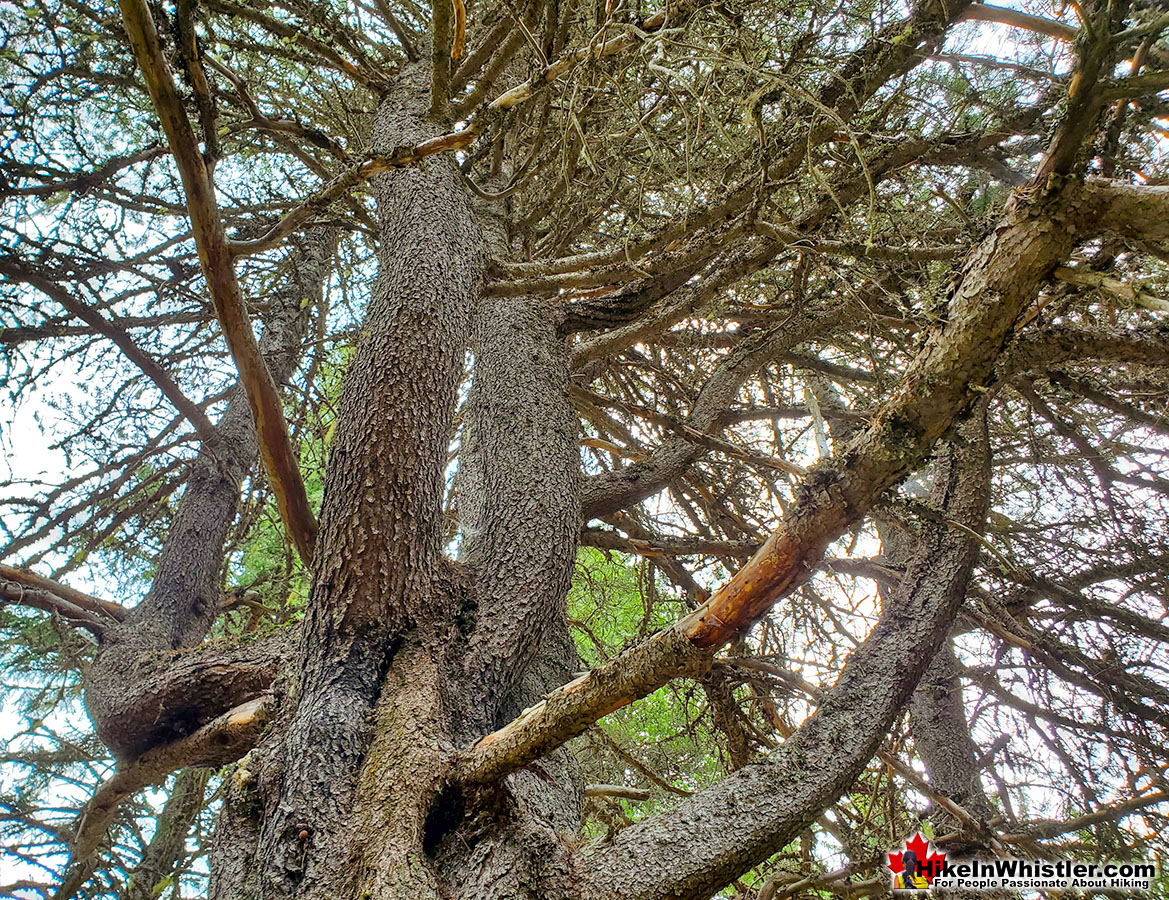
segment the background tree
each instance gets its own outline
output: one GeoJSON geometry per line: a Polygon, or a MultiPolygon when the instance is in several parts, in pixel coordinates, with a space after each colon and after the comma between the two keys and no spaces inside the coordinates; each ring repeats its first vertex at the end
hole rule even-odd
{"type": "Polygon", "coordinates": [[[1163,187],[1169,20],[1156,2],[1091,0],[1065,9],[1006,9],[956,0],[689,4],[438,1],[86,3],[53,0],[4,10],[1,347],[9,406],[1,579],[8,707],[28,722],[5,756],[6,892],[19,896],[433,898],[749,898],[885,891],[884,852],[927,819],[948,850],[1143,858],[1163,851],[1169,683],[1165,677],[1168,189],[1163,187]]]}

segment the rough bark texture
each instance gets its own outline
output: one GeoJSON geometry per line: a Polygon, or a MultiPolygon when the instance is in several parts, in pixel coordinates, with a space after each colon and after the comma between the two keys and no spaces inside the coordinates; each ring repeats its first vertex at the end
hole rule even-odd
{"type": "MultiPolygon", "coordinates": [[[[410,702],[425,719],[416,735],[389,735],[393,739],[426,741],[413,752],[436,751],[426,757],[428,781],[442,752],[434,744],[446,730],[436,676],[454,615],[450,573],[439,552],[441,498],[447,449],[474,302],[482,285],[484,258],[480,239],[453,160],[439,157],[422,168],[386,172],[372,180],[380,222],[379,271],[365,319],[362,340],[346,378],[327,470],[312,588],[295,666],[294,706],[276,748],[268,748],[259,786],[266,807],[252,883],[219,884],[219,896],[336,896],[352,889],[361,837],[350,818],[355,789],[366,766],[376,768],[396,755],[386,746],[367,756],[372,740],[386,741],[394,690],[378,703],[391,662],[400,667],[389,679],[411,686],[410,702]]],[[[432,136],[436,127],[425,119],[430,78],[423,67],[411,67],[378,111],[374,149],[385,151],[432,136]]],[[[403,757],[397,773],[383,783],[417,795],[416,809],[398,809],[395,832],[421,828],[427,784],[408,783],[409,761],[403,757]]],[[[408,858],[380,859],[409,882],[408,858]]]]}
{"type": "MultiPolygon", "coordinates": [[[[100,649],[86,679],[86,701],[100,736],[122,761],[81,817],[63,900],[91,874],[93,853],[124,797],[185,765],[238,763],[230,775],[213,850],[211,896],[224,900],[704,900],[790,843],[854,782],[911,696],[913,737],[934,787],[983,819],[989,816],[947,634],[967,589],[990,496],[984,399],[1012,369],[1089,355],[1068,323],[1018,339],[1037,296],[1080,241],[1106,230],[1127,241],[1165,241],[1169,191],[1082,182],[1075,174],[1097,126],[1114,42],[1124,4],[1087,3],[1062,115],[1047,103],[1019,113],[1053,128],[1036,176],[954,269],[954,282],[922,310],[935,268],[908,277],[898,266],[943,260],[937,246],[878,247],[878,183],[908,165],[981,165],[1022,182],[995,154],[1015,131],[917,138],[868,126],[903,120],[894,82],[935,51],[969,0],[914,0],[906,18],[826,42],[833,70],[812,66],[814,28],[784,52],[783,69],[753,71],[747,143],[727,155],[721,179],[706,163],[685,173],[691,213],[657,227],[664,195],[647,180],[615,179],[600,218],[561,228],[519,189],[542,169],[572,197],[598,133],[580,119],[610,82],[648,98],[655,82],[606,68],[664,26],[682,38],[693,8],[669,4],[635,30],[613,17],[575,47],[582,12],[552,3],[502,15],[501,48],[489,41],[452,74],[468,10],[462,0],[432,8],[430,42],[404,56],[309,3],[276,16],[219,1],[199,28],[240,12],[248,37],[274,28],[286,61],[332,60],[364,90],[338,94],[338,119],[365,130],[364,109],[376,104],[372,134],[340,140],[295,119],[270,120],[245,87],[261,70],[208,57],[224,100],[247,112],[221,133],[307,141],[345,169],[255,240],[227,241],[212,182],[219,134],[199,40],[172,45],[142,0],[119,0],[128,35],[181,177],[206,284],[243,385],[214,429],[193,403],[184,408],[203,439],[148,596],[127,617],[104,621],[83,596],[30,598],[99,634],[100,649]],[[738,453],[715,435],[732,416],[778,410],[769,376],[734,410],[756,372],[805,345],[872,347],[890,334],[890,359],[914,358],[889,392],[882,371],[854,373],[876,384],[851,419],[837,452],[805,476],[767,541],[721,540],[693,514],[704,556],[731,547],[750,560],[712,596],[636,521],[615,516],[678,481],[704,452],[738,453]],[[888,529],[885,551],[906,573],[815,714],[765,759],[715,653],[739,638],[811,575],[833,541],[872,517],[883,495],[924,464],[947,434],[952,442],[938,463],[933,502],[942,512],[911,539],[888,529]],[[234,271],[238,255],[271,251],[366,182],[378,207],[375,223],[355,199],[351,207],[378,242],[378,271],[335,417],[318,535],[274,390],[296,368],[311,295],[322,289],[337,236],[314,231],[295,255],[291,287],[274,299],[257,348],[234,271]],[[734,773],[668,811],[631,822],[612,839],[581,847],[583,781],[566,743],[607,715],[682,676],[701,680],[734,773]],[[603,539],[671,557],[658,567],[690,592],[690,614],[583,675],[567,626],[566,599],[583,521],[610,517],[603,539]],[[304,618],[288,635],[228,645],[205,642],[218,613],[224,542],[258,453],[312,582],[304,618]],[[644,394],[635,380],[600,396],[584,386],[626,361],[657,365],[636,343],[693,350],[697,374],[709,349],[729,347],[691,404],[692,376],[669,362],[635,416],[671,432],[644,458],[641,426],[617,423],[606,451],[639,460],[584,480],[571,395],[621,405],[644,394]],[[888,260],[905,308],[892,304],[880,276],[853,295],[821,256],[888,260]],[[782,249],[796,260],[767,303],[750,298],[745,280],[778,260],[782,249]],[[825,240],[829,220],[856,226],[855,203],[869,197],[869,242],[825,240]],[[563,155],[541,148],[547,126],[567,112],[576,132],[563,155]],[[170,65],[183,64],[201,114],[202,151],[170,65]],[[742,329],[706,327],[716,293],[742,329]],[[554,84],[562,76],[580,80],[567,106],[554,84]],[[477,109],[486,94],[510,79],[520,84],[477,109]],[[873,324],[855,333],[847,319],[861,309],[873,324]],[[444,504],[458,512],[457,531],[444,526],[444,504]]],[[[128,897],[144,896],[181,857],[182,829],[196,811],[205,776],[183,775],[128,897]]],[[[1096,661],[1021,622],[1008,636],[1069,683],[1096,661]]],[[[1093,358],[1159,359],[1165,335],[1096,332],[1093,358]]],[[[727,536],[753,537],[758,515],[733,513],[735,493],[755,491],[757,470],[710,504],[706,520],[727,536]]],[[[130,353],[181,410],[185,398],[131,343],[67,297],[59,304],[130,353]]],[[[1163,701],[1165,691],[1138,673],[1098,669],[1134,695],[1163,701]]],[[[654,100],[620,141],[673,126],[654,100]]],[[[718,7],[717,35],[743,31],[752,17],[718,7]]],[[[674,39],[659,33],[650,70],[666,76],[674,39]]],[[[743,449],[753,465],[806,474],[790,462],[743,449]]],[[[182,3],[175,35],[193,27],[194,7],[182,3]]],[[[393,10],[373,9],[404,42],[393,10]]]]}
{"type": "Polygon", "coordinates": [[[943,322],[931,334],[896,391],[848,446],[808,474],[781,524],[746,565],[698,610],[586,676],[562,687],[524,716],[485,738],[459,761],[459,778],[470,781],[489,780],[521,766],[580,733],[599,718],[655,690],[674,677],[699,671],[712,652],[749,628],[778,601],[804,582],[821,560],[828,544],[868,513],[881,494],[917,467],[959,414],[970,407],[994,375],[994,367],[1019,317],[1051,272],[1090,230],[1097,206],[1076,182],[1056,183],[1016,195],[998,227],[970,254],[952,288],[943,322]]]}
{"type": "MultiPolygon", "coordinates": [[[[225,649],[213,645],[176,657],[173,651],[196,647],[205,638],[219,611],[219,582],[225,537],[236,514],[241,485],[256,463],[258,444],[247,397],[236,387],[217,426],[217,442],[203,445],[193,463],[148,595],[120,624],[107,630],[98,653],[86,676],[86,704],[99,736],[120,759],[131,759],[153,746],[189,733],[201,724],[258,691],[249,671],[232,672],[230,658],[219,658],[225,649]],[[178,659],[193,669],[220,671],[220,691],[211,685],[196,692],[175,678],[178,659]],[[169,691],[178,702],[159,703],[169,691]]],[[[319,296],[329,272],[338,235],[332,228],[310,232],[292,253],[288,284],[273,295],[260,347],[277,384],[288,380],[300,357],[312,299],[319,296]]],[[[259,663],[267,670],[265,684],[271,680],[270,660],[259,663]]]]}
{"type": "MultiPolygon", "coordinates": [[[[981,786],[978,748],[971,736],[962,700],[962,686],[957,674],[952,638],[948,636],[929,664],[909,703],[909,724],[915,747],[926,769],[930,785],[984,823],[992,817],[992,807],[981,786]]],[[[873,519],[881,541],[881,558],[891,569],[910,571],[916,558],[926,551],[922,537],[904,524],[884,515],[875,515],[873,519]]],[[[972,832],[971,826],[937,803],[929,808],[928,817],[937,836],[961,834],[963,839],[947,843],[943,848],[952,852],[985,847],[972,832]]],[[[830,419],[833,436],[843,444],[855,437],[856,425],[836,414],[845,408],[836,390],[826,379],[812,379],[811,386],[817,401],[830,419]]],[[[893,586],[878,581],[878,589],[886,605],[895,602],[893,586]]],[[[937,471],[927,471],[922,474],[927,484],[939,477],[937,471]]]]}
{"type": "Polygon", "coordinates": [[[568,360],[566,341],[557,332],[558,316],[537,300],[489,298],[480,306],[473,341],[475,376],[467,402],[460,479],[460,508],[463,543],[461,558],[471,571],[475,585],[473,598],[475,625],[467,653],[465,683],[468,722],[476,738],[498,726],[497,716],[500,704],[553,625],[565,621],[564,601],[571,576],[579,530],[577,418],[569,401],[568,360]]]}
{"type": "MultiPolygon", "coordinates": [[[[510,719],[571,677],[581,664],[566,625],[566,600],[580,529],[578,425],[569,397],[567,345],[559,329],[562,316],[536,300],[491,298],[479,305],[473,334],[474,380],[467,401],[459,490],[464,562],[476,585],[470,598],[473,623],[460,669],[451,673],[451,690],[459,699],[458,743],[463,746],[510,719]]],[[[562,748],[541,760],[537,767],[512,774],[499,785],[466,793],[462,822],[456,816],[447,823],[449,835],[434,831],[436,869],[441,873],[445,896],[504,900],[553,899],[570,883],[570,842],[579,836],[583,783],[571,755],[562,748]]],[[[506,244],[489,211],[480,209],[480,221],[494,253],[502,256],[506,244]]]]}
{"type": "MultiPolygon", "coordinates": [[[[577,425],[568,397],[567,351],[558,315],[545,304],[523,299],[483,299],[486,254],[507,252],[498,216],[471,205],[452,160],[438,157],[421,168],[387,172],[373,181],[381,222],[379,272],[357,353],[346,380],[329,460],[312,590],[298,653],[289,716],[270,744],[257,749],[233,780],[217,843],[215,896],[428,898],[549,896],[542,885],[551,877],[565,884],[569,867],[562,837],[576,835],[581,805],[579,777],[563,750],[543,761],[540,773],[525,772],[477,793],[443,785],[456,745],[471,742],[568,678],[578,662],[567,633],[564,606],[579,530],[577,425]],[[466,401],[459,489],[463,547],[459,564],[446,560],[440,548],[442,496],[458,389],[468,347],[475,361],[475,378],[466,401]]],[[[411,66],[379,110],[375,141],[382,152],[429,137],[427,66],[411,66]]]]}
{"type": "Polygon", "coordinates": [[[122,900],[152,900],[161,895],[166,885],[165,879],[172,875],[186,858],[186,839],[193,823],[203,807],[206,785],[211,773],[210,769],[187,769],[177,774],[171,794],[159,818],[156,830],[143,856],[142,861],[128,882],[122,900]]]}
{"type": "MultiPolygon", "coordinates": [[[[915,747],[925,765],[931,785],[985,822],[993,816],[993,810],[981,784],[980,751],[971,737],[962,695],[962,686],[957,674],[952,644],[946,642],[931,662],[911,701],[909,724],[915,747]]],[[[930,814],[936,834],[942,835],[965,830],[964,825],[943,808],[935,805],[930,814]]]]}
{"type": "MultiPolygon", "coordinates": [[[[850,785],[871,756],[916,685],[926,665],[941,644],[961,602],[977,552],[977,543],[965,533],[937,524],[871,635],[850,658],[837,682],[813,715],[784,745],[765,760],[747,766],[673,810],[626,829],[611,842],[584,855],[583,896],[593,900],[700,900],[788,844],[850,785]]],[[[988,461],[982,420],[967,427],[968,440],[953,454],[935,496],[947,516],[975,530],[982,528],[988,506],[988,461]]]]}

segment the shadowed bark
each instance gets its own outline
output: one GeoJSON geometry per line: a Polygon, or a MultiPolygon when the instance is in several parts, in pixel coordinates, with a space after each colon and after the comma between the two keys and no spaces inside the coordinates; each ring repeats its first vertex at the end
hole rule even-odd
{"type": "Polygon", "coordinates": [[[702,671],[712,652],[742,632],[806,580],[819,563],[829,542],[865,516],[882,493],[918,466],[955,418],[971,405],[994,374],[995,363],[1010,337],[1015,320],[1079,239],[1091,234],[1096,205],[1071,181],[1029,207],[1025,193],[1008,210],[998,228],[971,253],[952,289],[944,322],[933,331],[900,385],[867,427],[835,455],[808,474],[782,523],[752,558],[708,602],[674,626],[557,691],[524,716],[485,738],[460,761],[459,776],[467,781],[489,781],[579,734],[597,719],[657,689],[673,677],[702,671]]]}
{"type": "MultiPolygon", "coordinates": [[[[992,818],[993,810],[981,784],[980,751],[971,736],[962,694],[962,686],[956,672],[953,646],[947,641],[932,660],[910,704],[909,725],[914,744],[925,766],[930,784],[984,823],[992,818]]],[[[934,805],[928,813],[935,832],[939,836],[969,830],[968,825],[940,806],[934,805]]],[[[974,840],[943,846],[946,850],[969,850],[980,846],[976,835],[974,840]]]]}
{"type": "MultiPolygon", "coordinates": [[[[216,428],[216,443],[202,446],[194,461],[147,596],[116,625],[106,629],[101,646],[86,675],[86,704],[99,736],[120,759],[131,759],[153,746],[189,733],[202,723],[268,686],[279,660],[262,654],[252,662],[254,651],[213,645],[190,651],[204,639],[219,612],[219,584],[226,534],[236,515],[241,485],[255,465],[258,446],[247,397],[236,387],[216,428]]],[[[301,357],[311,304],[305,301],[320,295],[330,269],[339,233],[332,229],[317,229],[304,237],[290,255],[287,283],[272,295],[260,346],[266,364],[279,384],[289,378],[301,357]]]]}
{"type": "Polygon", "coordinates": [[[580,467],[576,415],[569,400],[567,343],[557,330],[558,317],[534,300],[489,298],[479,306],[472,345],[475,361],[474,380],[467,402],[459,489],[462,541],[461,561],[470,569],[475,585],[470,597],[474,624],[469,640],[460,694],[467,721],[466,739],[496,728],[499,705],[525,670],[551,628],[560,627],[567,615],[565,604],[580,529],[578,489],[580,467]]]}
{"type": "MultiPolygon", "coordinates": [[[[1069,28],[1007,11],[929,0],[873,13],[873,27],[831,36],[819,70],[811,61],[818,11],[780,69],[762,70],[744,111],[728,117],[713,84],[693,118],[668,92],[639,107],[670,78],[691,9],[666,8],[634,28],[608,8],[597,35],[574,47],[579,9],[536,1],[508,13],[523,26],[458,67],[467,6],[460,0],[431,9],[429,43],[412,34],[404,63],[361,18],[380,15],[401,41],[403,26],[380,0],[345,22],[320,5],[294,4],[274,15],[251,4],[211,0],[205,24],[277,35],[283,66],[323,53],[361,87],[336,96],[354,134],[308,141],[333,157],[298,156],[322,188],[301,201],[270,203],[284,215],[257,238],[227,242],[210,175],[221,137],[305,138],[307,126],[264,113],[228,62],[213,62],[222,97],[253,118],[218,129],[190,4],[181,4],[175,53],[149,28],[143,0],[121,0],[130,36],[179,168],[207,281],[246,392],[238,390],[195,461],[148,596],[120,622],[60,595],[29,597],[100,634],[85,698],[99,734],[124,762],[82,820],[79,845],[91,853],[125,794],[183,764],[182,751],[209,765],[242,758],[227,776],[210,869],[215,900],[704,900],[782,850],[852,786],[905,706],[933,788],[988,818],[947,635],[968,588],[990,499],[986,402],[1006,376],[1059,359],[1158,359],[1166,340],[1158,330],[1078,333],[1078,319],[1059,306],[1059,324],[1020,334],[1079,244],[1106,231],[1129,243],[1165,240],[1162,225],[1131,222],[1169,209],[1164,188],[1121,188],[1077,177],[1107,93],[1097,83],[1111,71],[1109,32],[1090,2],[1062,120],[1047,101],[1025,109],[1029,127],[924,137],[890,131],[904,95],[936,81],[905,78],[960,18],[995,18],[1069,37],[1069,28]],[[233,269],[238,257],[272,251],[344,199],[377,246],[377,272],[361,322],[339,400],[330,394],[324,497],[303,621],[283,636],[241,643],[206,642],[218,613],[225,538],[259,451],[287,520],[288,492],[273,461],[274,392],[263,385],[233,269]],[[808,579],[834,541],[873,518],[887,492],[925,465],[942,441],[932,502],[940,513],[895,552],[892,532],[885,551],[906,573],[814,714],[779,748],[753,758],[753,729],[716,658],[808,579]],[[731,775],[663,812],[633,818],[610,840],[582,843],[583,779],[567,743],[606,716],[680,677],[698,679],[727,744],[731,775]],[[605,136],[584,129],[609,80],[637,87],[630,146],[659,120],[715,121],[734,153],[711,164],[719,146],[685,148],[689,215],[623,172],[591,225],[556,224],[516,187],[542,169],[575,198],[579,180],[609,177],[589,156],[605,136]],[[591,637],[607,660],[585,675],[568,629],[567,597],[583,523],[604,516],[615,530],[589,533],[592,544],[637,552],[747,559],[714,595],[677,559],[660,566],[688,591],[691,605],[676,617],[648,590],[638,644],[591,637]],[[930,247],[908,238],[886,247],[885,201],[906,166],[962,166],[1019,184],[1020,152],[1040,166],[993,223],[969,215],[930,247]],[[799,445],[744,436],[795,405],[777,361],[859,383],[857,409],[828,412],[849,431],[813,470],[771,457],[799,445]],[[575,399],[603,435],[594,444],[638,461],[583,478],[575,399]],[[205,140],[202,154],[168,66],[185,64],[205,140]],[[707,451],[736,460],[727,481],[693,465],[707,451]],[[618,516],[670,485],[677,505],[618,516]],[[642,79],[624,57],[642,46],[655,54],[642,79]],[[854,260],[857,290],[822,257],[854,260]],[[519,74],[520,84],[481,104],[497,80],[519,74]],[[939,265],[955,247],[971,249],[948,270],[939,265]],[[855,233],[867,198],[870,241],[855,233]],[[1041,158],[1035,132],[1056,134],[1041,158]],[[824,241],[830,222],[850,239],[824,241]],[[510,66],[523,47],[531,67],[510,66]],[[1003,147],[1018,133],[1030,149],[1003,147]]],[[[319,227],[294,257],[293,287],[272,301],[260,350],[278,385],[294,371],[304,339],[307,297],[322,289],[337,236],[319,227]]],[[[181,856],[175,833],[160,833],[131,889],[137,897],[181,856]]],[[[1039,639],[1024,621],[1002,638],[1022,641],[1069,683],[1065,644],[1039,639]]],[[[716,4],[714,34],[743,31],[742,15],[716,4]]],[[[62,900],[90,874],[80,863],[66,880],[62,900]]],[[[849,559],[839,571],[870,573],[881,566],[849,559]]],[[[823,425],[812,397],[800,412],[823,425]]],[[[303,526],[296,541],[307,561],[310,541],[303,526]]]]}
{"type": "MultiPolygon", "coordinates": [[[[346,376],[327,468],[312,588],[294,668],[294,694],[290,717],[272,747],[265,748],[258,789],[265,812],[257,846],[239,851],[255,853],[258,865],[247,867],[255,881],[217,884],[217,896],[338,896],[360,890],[360,884],[400,885],[405,892],[429,891],[427,878],[413,859],[451,727],[440,680],[457,608],[450,566],[440,555],[441,497],[448,444],[474,304],[484,279],[483,242],[452,159],[440,156],[424,168],[388,171],[371,180],[381,224],[379,265],[360,346],[346,376]],[[376,829],[377,817],[350,818],[358,783],[366,785],[358,802],[383,807],[405,797],[385,829],[376,829]],[[408,729],[395,715],[414,713],[408,729]]],[[[407,67],[397,88],[382,102],[374,128],[375,149],[386,151],[436,134],[436,124],[427,121],[429,74],[424,65],[407,67]]]]}

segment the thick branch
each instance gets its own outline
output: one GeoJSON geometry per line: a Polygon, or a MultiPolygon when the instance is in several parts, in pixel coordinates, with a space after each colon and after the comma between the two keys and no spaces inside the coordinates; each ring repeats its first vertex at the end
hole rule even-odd
{"type": "Polygon", "coordinates": [[[0,581],[0,604],[9,603],[42,610],[62,618],[71,625],[86,629],[100,639],[105,633],[111,622],[91,612],[77,606],[54,593],[41,589],[25,587],[19,583],[0,581]]]}
{"type": "MultiPolygon", "coordinates": [[[[956,671],[952,645],[948,639],[932,660],[910,703],[909,727],[918,753],[926,767],[930,786],[946,798],[960,804],[983,823],[992,817],[992,808],[982,788],[978,748],[971,735],[963,701],[962,685],[956,671]]],[[[967,830],[969,825],[939,803],[932,819],[938,834],[967,830]]],[[[947,849],[958,850],[957,846],[949,845],[947,849]]],[[[962,846],[963,851],[973,848],[962,846]]]]}
{"type": "Polygon", "coordinates": [[[1005,378],[1015,373],[1031,370],[1045,370],[1049,367],[1069,363],[1096,363],[1107,362],[1162,367],[1169,366],[1169,330],[1159,327],[1127,331],[1099,329],[1086,329],[1063,325],[1054,325],[1019,335],[1000,360],[996,368],[1000,377],[1005,378]]]}
{"type": "Polygon", "coordinates": [[[72,605],[85,611],[116,622],[122,621],[126,616],[128,611],[118,604],[98,598],[55,581],[15,567],[0,564],[0,577],[28,588],[45,591],[65,600],[72,605]]]}
{"type": "Polygon", "coordinates": [[[1077,185],[1068,183],[1060,192],[1033,208],[1013,204],[1003,223],[972,253],[954,287],[945,322],[932,335],[895,393],[876,414],[872,423],[836,457],[807,477],[789,514],[752,560],[702,607],[672,628],[596,671],[552,693],[544,704],[482,741],[462,758],[458,774],[469,781],[489,780],[526,763],[571,736],[582,732],[591,722],[667,683],[671,658],[683,670],[696,668],[693,653],[700,657],[736,637],[806,579],[819,562],[829,542],[862,518],[883,492],[911,471],[990,379],[1016,318],[1036,295],[1041,285],[1087,231],[1092,209],[1077,185]],[[620,690],[609,690],[619,678],[620,690]]]}
{"type": "Polygon", "coordinates": [[[1093,178],[1086,183],[1085,188],[1088,194],[1098,205],[1099,224],[1102,230],[1112,231],[1126,238],[1162,243],[1169,241],[1169,186],[1159,185],[1133,185],[1093,178]]]}
{"type": "Polygon", "coordinates": [[[445,116],[449,101],[452,45],[454,34],[454,5],[457,0],[436,0],[431,4],[432,18],[431,43],[431,82],[430,115],[440,119],[445,116]]]}
{"type": "Polygon", "coordinates": [[[244,303],[219,213],[210,174],[198,149],[195,135],[177,90],[146,0],[120,0],[119,5],[129,39],[182,178],[195,241],[215,311],[248,398],[259,439],[262,461],[286,528],[303,559],[311,560],[316,533],[316,522],[309,504],[275,384],[261,356],[244,303]]]}
{"type": "Polygon", "coordinates": [[[129,762],[145,757],[158,748],[194,733],[223,712],[268,690],[289,653],[290,633],[280,630],[265,638],[227,647],[220,643],[207,643],[195,649],[136,654],[118,652],[124,645],[134,651],[134,633],[124,629],[116,633],[86,674],[86,700],[99,737],[111,748],[118,759],[129,762]]]}
{"type": "MultiPolygon", "coordinates": [[[[254,467],[258,446],[246,397],[237,385],[216,428],[217,442],[201,447],[189,470],[184,492],[171,517],[168,532],[147,596],[107,633],[101,647],[85,673],[86,705],[100,736],[120,758],[133,758],[161,740],[172,740],[251,695],[202,689],[195,682],[169,696],[166,706],[159,703],[160,685],[150,664],[158,654],[195,646],[203,642],[219,613],[219,577],[223,567],[224,540],[237,512],[241,484],[254,467]]],[[[318,297],[331,268],[338,234],[335,229],[318,229],[306,235],[286,259],[287,281],[270,295],[261,347],[267,365],[281,383],[288,378],[300,360],[310,309],[304,299],[318,297]]],[[[160,679],[164,684],[171,668],[163,665],[160,679]]]]}
{"type": "Polygon", "coordinates": [[[102,784],[81,813],[71,848],[71,862],[64,881],[54,896],[54,900],[68,900],[88,878],[93,856],[113,819],[122,800],[144,787],[160,783],[172,772],[185,767],[218,767],[234,761],[255,745],[271,718],[274,704],[270,695],[264,694],[237,706],[208,723],[191,735],[148,752],[134,762],[119,768],[114,775],[102,784]]]}
{"type": "Polygon", "coordinates": [[[1079,33],[1079,29],[1061,22],[990,4],[976,4],[970,6],[961,16],[962,21],[983,21],[999,23],[1045,35],[1066,42],[1074,41],[1079,33]]]}
{"type": "MultiPolygon", "coordinates": [[[[967,534],[938,522],[870,637],[857,649],[816,711],[783,746],[761,762],[749,765],[671,811],[625,829],[612,841],[586,853],[583,896],[589,900],[696,900],[707,897],[747,869],[784,847],[846,789],[869,761],[942,641],[963,598],[978,550],[978,542],[967,534]]],[[[943,498],[946,515],[974,531],[980,530],[989,504],[989,465],[982,416],[964,429],[966,440],[952,455],[935,497],[943,498]]]]}
{"type": "MultiPolygon", "coordinates": [[[[476,737],[497,726],[500,704],[556,623],[562,621],[580,527],[578,422],[569,400],[568,358],[566,344],[557,331],[558,317],[537,301],[487,298],[477,312],[471,345],[476,360],[473,382],[464,407],[464,427],[458,491],[460,524],[464,539],[460,559],[475,573],[476,623],[464,662],[466,686],[464,703],[476,737]]],[[[501,234],[496,236],[496,246],[505,245],[501,234]]]]}

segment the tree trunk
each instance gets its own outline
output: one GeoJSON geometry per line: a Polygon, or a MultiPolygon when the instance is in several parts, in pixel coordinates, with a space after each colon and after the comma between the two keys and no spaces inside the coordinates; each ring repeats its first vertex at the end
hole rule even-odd
{"type": "Polygon", "coordinates": [[[187,855],[186,841],[192,825],[204,806],[206,784],[211,774],[211,769],[183,769],[176,776],[171,793],[158,819],[155,832],[144,852],[141,861],[126,885],[121,900],[154,900],[162,894],[168,881],[183,864],[187,855]]]}
{"type": "MultiPolygon", "coordinates": [[[[472,204],[453,160],[443,156],[415,168],[387,172],[372,181],[381,225],[379,267],[358,350],[345,381],[327,472],[311,592],[284,717],[267,742],[242,761],[231,783],[216,842],[213,897],[434,899],[555,897],[570,880],[565,848],[580,826],[581,784],[568,754],[560,751],[499,784],[468,795],[443,785],[455,749],[487,733],[569,678],[577,662],[566,627],[564,606],[579,532],[577,423],[568,398],[568,354],[558,315],[540,300],[484,298],[486,259],[507,253],[507,241],[496,214],[472,204]],[[474,380],[466,399],[459,485],[462,548],[457,564],[443,554],[441,509],[454,416],[468,346],[475,357],[474,380]]],[[[374,149],[383,152],[432,137],[442,125],[428,118],[430,73],[422,63],[409,68],[377,114],[374,149]]]]}
{"type": "MultiPolygon", "coordinates": [[[[85,703],[98,735],[120,760],[132,760],[147,749],[188,734],[217,715],[266,688],[280,660],[262,647],[250,646],[226,657],[223,648],[212,645],[191,651],[205,639],[219,612],[219,580],[223,565],[224,542],[237,513],[240,488],[258,458],[257,438],[248,401],[242,388],[237,385],[217,426],[215,443],[204,443],[195,459],[147,596],[122,622],[106,631],[98,654],[85,674],[85,703]],[[180,677],[189,669],[199,678],[180,677]]],[[[301,358],[311,305],[304,300],[319,296],[330,270],[339,235],[335,228],[320,228],[307,233],[292,253],[289,280],[271,299],[260,348],[277,385],[285,383],[301,358]]]]}

